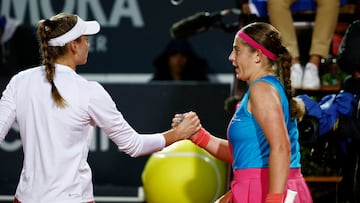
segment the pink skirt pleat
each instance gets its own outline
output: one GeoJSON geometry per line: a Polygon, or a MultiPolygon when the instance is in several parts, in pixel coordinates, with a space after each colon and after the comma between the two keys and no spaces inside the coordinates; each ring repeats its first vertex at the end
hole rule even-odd
{"type": "MultiPolygon", "coordinates": [[[[264,203],[266,196],[268,192],[269,181],[268,174],[268,169],[257,169],[252,169],[234,170],[234,175],[233,179],[231,183],[232,197],[231,203],[264,203]]],[[[298,193],[295,199],[295,203],[313,203],[310,191],[301,173],[301,169],[290,169],[287,183],[286,188],[297,192],[298,193]]]]}

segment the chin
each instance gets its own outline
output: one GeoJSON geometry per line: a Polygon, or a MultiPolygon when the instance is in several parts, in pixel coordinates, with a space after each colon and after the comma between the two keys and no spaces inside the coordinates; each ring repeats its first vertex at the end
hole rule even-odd
{"type": "Polygon", "coordinates": [[[236,73],[236,78],[239,80],[243,81],[247,81],[248,80],[244,78],[237,74],[236,73]]]}

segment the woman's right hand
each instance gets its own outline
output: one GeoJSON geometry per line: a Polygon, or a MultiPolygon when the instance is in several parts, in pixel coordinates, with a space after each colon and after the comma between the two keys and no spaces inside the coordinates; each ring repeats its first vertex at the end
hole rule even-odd
{"type": "Polygon", "coordinates": [[[172,128],[180,134],[181,133],[183,139],[188,139],[192,136],[196,134],[201,128],[201,125],[200,120],[196,113],[191,111],[186,113],[180,114],[175,114],[175,115],[172,120],[172,125],[171,123],[172,128]]]}

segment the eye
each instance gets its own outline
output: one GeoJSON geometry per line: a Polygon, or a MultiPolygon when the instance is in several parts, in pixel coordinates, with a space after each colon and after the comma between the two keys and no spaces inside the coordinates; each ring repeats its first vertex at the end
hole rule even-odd
{"type": "Polygon", "coordinates": [[[240,49],[238,47],[234,47],[233,50],[235,54],[239,54],[240,53],[240,49]]]}

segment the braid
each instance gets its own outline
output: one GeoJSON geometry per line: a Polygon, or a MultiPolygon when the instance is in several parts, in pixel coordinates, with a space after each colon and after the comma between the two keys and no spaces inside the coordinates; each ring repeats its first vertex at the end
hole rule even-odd
{"type": "Polygon", "coordinates": [[[277,73],[280,80],[284,86],[286,96],[289,102],[289,110],[292,118],[296,118],[301,120],[305,113],[305,107],[304,103],[299,100],[294,98],[294,90],[291,85],[290,74],[291,69],[290,69],[292,62],[292,57],[288,50],[282,45],[281,41],[281,37],[278,31],[275,28],[268,30],[267,37],[268,40],[264,42],[269,43],[270,50],[277,55],[277,59],[273,62],[277,65],[277,73]]]}
{"type": "Polygon", "coordinates": [[[280,76],[281,80],[283,83],[285,91],[286,94],[289,102],[289,107],[291,116],[300,120],[301,120],[305,113],[305,109],[304,105],[301,101],[294,98],[294,90],[291,85],[290,74],[290,70],[292,58],[291,55],[285,47],[281,46],[280,49],[281,50],[279,56],[278,63],[280,71],[280,76]]]}
{"type": "Polygon", "coordinates": [[[291,86],[290,73],[291,61],[292,59],[290,54],[284,47],[279,57],[278,64],[279,62],[279,74],[280,78],[283,83],[288,99],[292,97],[293,95],[293,91],[291,86]]]}
{"type": "Polygon", "coordinates": [[[55,72],[55,66],[54,59],[59,55],[64,52],[65,49],[62,47],[49,47],[48,45],[48,41],[52,36],[49,35],[49,33],[53,33],[56,28],[55,27],[57,23],[55,20],[55,22],[50,20],[41,20],[40,22],[39,20],[38,31],[38,36],[40,43],[40,51],[42,55],[43,60],[43,64],[45,65],[46,80],[50,83],[51,87],[51,95],[57,107],[63,108],[66,106],[66,102],[59,92],[54,82],[55,72]]]}

